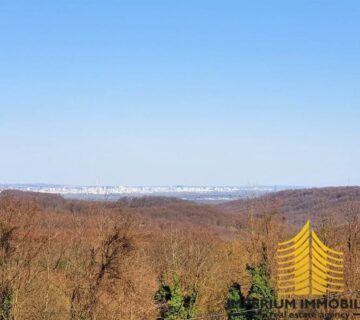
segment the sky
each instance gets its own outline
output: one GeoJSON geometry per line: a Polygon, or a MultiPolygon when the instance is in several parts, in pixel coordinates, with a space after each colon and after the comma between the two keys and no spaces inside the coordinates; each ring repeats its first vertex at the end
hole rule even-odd
{"type": "Polygon", "coordinates": [[[85,185],[290,185],[305,186],[360,185],[360,1],[316,0],[238,0],[234,1],[188,0],[175,1],[137,0],[66,0],[60,1],[0,0],[0,183],[51,183],[85,185]]]}

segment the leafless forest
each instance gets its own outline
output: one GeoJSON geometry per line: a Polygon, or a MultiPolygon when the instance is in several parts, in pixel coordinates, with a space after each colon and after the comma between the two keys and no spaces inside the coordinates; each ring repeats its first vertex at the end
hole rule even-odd
{"type": "Polygon", "coordinates": [[[229,286],[234,282],[240,283],[245,291],[249,289],[250,281],[246,266],[258,264],[265,246],[272,279],[276,278],[275,254],[277,243],[292,237],[309,217],[322,240],[332,248],[343,251],[345,255],[345,292],[355,292],[360,286],[360,187],[346,187],[285,191],[254,199],[241,200],[215,205],[200,204],[169,198],[146,197],[120,200],[116,202],[99,202],[64,200],[61,196],[7,191],[0,194],[0,320],[23,320],[27,319],[48,320],[158,319],[160,306],[154,299],[161,278],[171,285],[175,280],[184,295],[190,295],[196,288],[196,319],[226,319],[225,307],[229,286]]]}

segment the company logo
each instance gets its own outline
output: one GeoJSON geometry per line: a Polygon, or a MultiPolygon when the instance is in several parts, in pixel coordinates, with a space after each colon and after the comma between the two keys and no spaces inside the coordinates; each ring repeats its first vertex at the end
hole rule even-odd
{"type": "Polygon", "coordinates": [[[325,245],[318,237],[310,225],[310,221],[308,221],[297,235],[290,240],[278,244],[277,256],[278,266],[278,287],[280,296],[314,296],[332,293],[339,293],[343,292],[343,252],[333,250],[325,245]]]}

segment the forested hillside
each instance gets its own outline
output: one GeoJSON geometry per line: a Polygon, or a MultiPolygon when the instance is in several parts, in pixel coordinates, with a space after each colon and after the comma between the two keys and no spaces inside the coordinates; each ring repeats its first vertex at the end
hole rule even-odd
{"type": "Polygon", "coordinates": [[[321,188],[301,189],[289,190],[272,193],[256,199],[249,199],[226,202],[218,205],[217,208],[225,212],[242,216],[247,215],[250,209],[254,209],[256,213],[260,213],[264,203],[272,202],[276,204],[283,217],[285,217],[289,224],[302,225],[308,218],[315,222],[320,222],[325,216],[328,220],[330,217],[340,223],[344,220],[346,211],[349,204],[360,203],[360,187],[328,187],[326,188],[321,188]]]}
{"type": "MultiPolygon", "coordinates": [[[[148,197],[140,198],[124,198],[114,202],[100,202],[64,200],[61,196],[13,191],[5,191],[0,194],[0,319],[67,319],[71,320],[140,319],[244,319],[231,316],[240,310],[238,297],[243,297],[251,305],[255,286],[265,286],[270,298],[276,291],[276,267],[275,254],[278,242],[288,239],[299,231],[299,227],[309,216],[313,221],[318,234],[327,245],[345,253],[345,280],[346,290],[357,290],[360,285],[359,261],[360,257],[360,221],[359,188],[332,188],[286,191],[259,198],[244,200],[213,206],[169,198],[148,197]]],[[[246,319],[260,319],[256,314],[246,319]]]]}

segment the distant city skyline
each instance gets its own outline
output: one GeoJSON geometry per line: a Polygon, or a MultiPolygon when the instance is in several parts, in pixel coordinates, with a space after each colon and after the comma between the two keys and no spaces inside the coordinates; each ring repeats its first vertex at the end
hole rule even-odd
{"type": "Polygon", "coordinates": [[[357,38],[360,31],[360,1],[259,1],[112,1],[20,1],[0,2],[0,35],[3,43],[0,52],[0,183],[43,183],[73,185],[89,185],[162,186],[175,185],[206,186],[288,185],[301,186],[360,185],[360,43],[357,38]]]}
{"type": "Polygon", "coordinates": [[[48,194],[59,194],[67,198],[97,200],[115,200],[124,197],[160,196],[175,197],[186,200],[197,201],[225,201],[258,196],[271,192],[293,189],[299,189],[293,186],[75,186],[59,185],[37,184],[0,184],[0,192],[7,190],[16,190],[20,191],[41,193],[48,194]]]}

